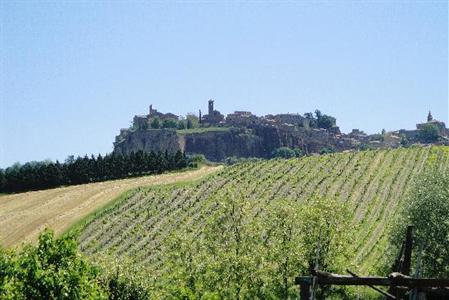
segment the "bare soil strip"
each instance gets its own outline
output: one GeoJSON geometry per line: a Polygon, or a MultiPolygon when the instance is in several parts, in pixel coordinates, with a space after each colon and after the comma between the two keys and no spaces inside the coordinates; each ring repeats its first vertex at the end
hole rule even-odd
{"type": "Polygon", "coordinates": [[[54,230],[56,234],[61,234],[73,224],[94,211],[102,207],[125,191],[136,187],[172,183],[199,179],[220,169],[221,167],[204,166],[200,169],[191,171],[133,178],[57,188],[53,189],[0,196],[0,244],[4,247],[10,247],[19,245],[23,242],[34,242],[43,229],[50,228],[54,230]]]}

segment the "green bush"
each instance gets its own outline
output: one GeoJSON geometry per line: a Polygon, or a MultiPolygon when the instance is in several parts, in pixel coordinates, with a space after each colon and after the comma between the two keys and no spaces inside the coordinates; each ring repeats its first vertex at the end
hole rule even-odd
{"type": "Polygon", "coordinates": [[[186,127],[186,121],[184,120],[179,120],[177,124],[177,129],[180,130],[184,130],[186,127]]]}
{"type": "Polygon", "coordinates": [[[197,116],[193,114],[187,114],[186,117],[186,129],[189,129],[198,128],[200,124],[199,125],[199,120],[197,116]]]}
{"type": "MultiPolygon", "coordinates": [[[[163,250],[167,257],[157,282],[157,295],[163,295],[169,299],[294,299],[297,295],[297,288],[293,278],[299,274],[306,274],[310,268],[315,266],[316,248],[319,239],[321,244],[318,262],[321,270],[341,272],[347,265],[346,257],[350,240],[349,211],[343,203],[332,199],[312,197],[305,204],[292,200],[274,199],[255,215],[256,202],[249,199],[240,197],[238,189],[234,191],[229,190],[227,195],[218,202],[214,212],[208,216],[200,233],[194,232],[187,226],[170,236],[164,243],[163,250]]],[[[329,299],[328,296],[336,291],[324,288],[318,291],[319,299],[329,299]]]]}
{"type": "Polygon", "coordinates": [[[320,154],[327,154],[334,153],[335,151],[334,149],[327,147],[323,147],[322,149],[321,147],[320,154]]]}
{"type": "Polygon", "coordinates": [[[26,245],[22,251],[18,252],[10,250],[0,250],[0,299],[106,299],[107,295],[101,285],[98,279],[98,269],[89,264],[84,258],[77,253],[77,247],[76,242],[73,236],[66,236],[55,240],[53,232],[46,230],[40,235],[38,246],[26,245]]]}
{"type": "Polygon", "coordinates": [[[336,125],[336,120],[334,117],[324,114],[323,114],[318,110],[316,110],[315,113],[317,122],[317,126],[320,128],[329,129],[336,125]]]}
{"type": "Polygon", "coordinates": [[[225,164],[228,165],[234,165],[239,163],[252,162],[256,162],[262,160],[261,158],[253,157],[242,157],[230,156],[225,159],[225,164]]]}
{"type": "Polygon", "coordinates": [[[102,276],[103,280],[107,285],[107,289],[110,300],[141,300],[150,299],[149,287],[145,286],[144,280],[140,277],[147,275],[143,270],[135,270],[132,265],[122,261],[115,266],[111,267],[111,261],[103,263],[103,271],[102,276]]]}
{"type": "MultiPolygon", "coordinates": [[[[418,256],[421,256],[421,266],[420,273],[422,277],[440,277],[445,278],[449,277],[449,173],[439,171],[438,166],[438,160],[435,160],[430,168],[425,171],[420,176],[415,182],[412,188],[407,201],[399,217],[392,235],[392,257],[396,256],[405,235],[405,227],[408,225],[414,225],[414,260],[412,267],[416,266],[418,256]],[[420,247],[422,247],[422,252],[419,253],[420,247]]],[[[414,269],[412,273],[417,272],[414,269]]]]}
{"type": "Polygon", "coordinates": [[[158,119],[157,117],[153,119],[150,125],[152,129],[159,129],[161,125],[160,122],[159,117],[158,119]]]}
{"type": "Polygon", "coordinates": [[[276,149],[275,149],[272,154],[272,157],[275,158],[287,158],[285,159],[296,157],[301,157],[303,154],[302,150],[300,148],[296,148],[292,149],[287,147],[281,147],[276,149]]]}
{"type": "Polygon", "coordinates": [[[419,129],[418,136],[419,140],[422,142],[429,143],[438,141],[440,134],[438,127],[434,124],[433,124],[427,123],[429,124],[425,124],[419,129]]]}
{"type": "Polygon", "coordinates": [[[178,122],[176,120],[172,119],[164,119],[162,123],[162,128],[177,128],[178,126],[178,122]]]}

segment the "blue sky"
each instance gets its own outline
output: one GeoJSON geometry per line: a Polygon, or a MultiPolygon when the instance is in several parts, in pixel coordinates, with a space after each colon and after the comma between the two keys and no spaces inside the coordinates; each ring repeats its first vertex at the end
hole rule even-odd
{"type": "Polygon", "coordinates": [[[259,115],[286,112],[302,113],[318,109],[337,118],[337,123],[345,133],[357,127],[369,133],[414,127],[416,123],[424,120],[429,109],[437,119],[448,122],[448,2],[345,2],[222,2],[218,1],[162,2],[75,2],[1,1],[0,60],[0,167],[6,167],[17,161],[23,162],[48,158],[62,160],[71,154],[79,155],[111,152],[113,139],[121,127],[128,127],[133,115],[147,113],[148,105],[152,104],[160,111],[182,114],[206,110],[208,98],[216,99],[216,108],[224,113],[240,110],[248,110],[259,115]]]}

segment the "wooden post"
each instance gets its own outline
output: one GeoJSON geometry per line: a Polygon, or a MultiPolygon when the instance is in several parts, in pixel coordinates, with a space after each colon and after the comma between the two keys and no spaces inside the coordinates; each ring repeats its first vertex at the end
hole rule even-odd
{"type": "Polygon", "coordinates": [[[411,261],[413,242],[413,226],[408,226],[407,229],[405,245],[404,256],[404,264],[403,262],[401,273],[405,275],[410,275],[411,267],[411,261]]]}
{"type": "Polygon", "coordinates": [[[305,282],[301,282],[300,285],[300,300],[310,300],[311,296],[310,289],[310,284],[305,282]]]}

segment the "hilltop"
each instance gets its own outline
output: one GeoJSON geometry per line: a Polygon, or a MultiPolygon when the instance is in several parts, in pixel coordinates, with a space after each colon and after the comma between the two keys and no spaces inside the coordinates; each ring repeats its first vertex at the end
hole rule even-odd
{"type": "Polygon", "coordinates": [[[318,109],[315,113],[295,114],[284,114],[257,116],[248,111],[236,111],[226,116],[214,108],[214,100],[208,100],[208,113],[203,115],[200,109],[197,115],[189,114],[184,118],[171,113],[162,113],[150,106],[148,115],[134,115],[132,127],[121,130],[114,143],[114,152],[125,155],[141,150],[146,152],[157,151],[174,153],[179,150],[189,154],[202,154],[211,161],[222,161],[228,157],[254,157],[271,158],[277,149],[285,147],[292,149],[300,149],[303,154],[338,152],[349,150],[392,148],[420,143],[429,144],[449,144],[449,130],[443,122],[434,119],[429,111],[426,122],[417,124],[414,130],[401,130],[370,135],[365,134],[362,130],[354,129],[349,133],[342,133],[337,125],[337,118],[321,113],[318,109]]]}

